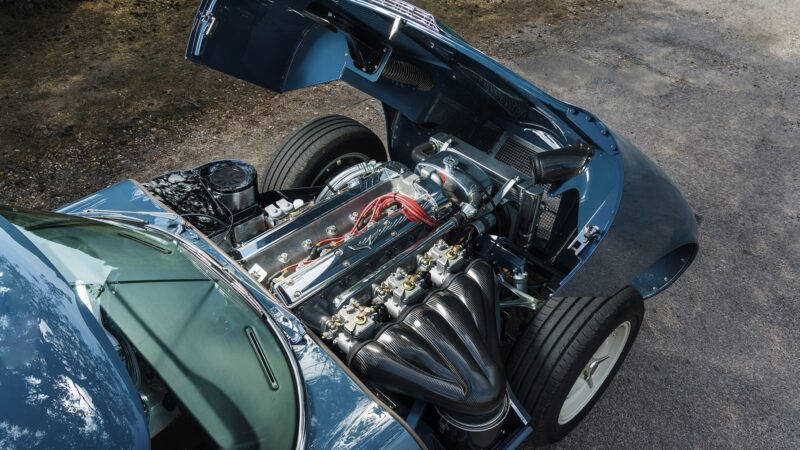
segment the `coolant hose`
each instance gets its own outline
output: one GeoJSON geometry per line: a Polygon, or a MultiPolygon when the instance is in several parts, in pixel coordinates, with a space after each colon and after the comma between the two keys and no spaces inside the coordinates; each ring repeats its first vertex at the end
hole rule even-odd
{"type": "Polygon", "coordinates": [[[584,169],[590,160],[594,153],[594,147],[581,143],[564,148],[535,154],[531,156],[532,171],[535,184],[547,184],[563,182],[573,177],[579,173],[584,169]]]}

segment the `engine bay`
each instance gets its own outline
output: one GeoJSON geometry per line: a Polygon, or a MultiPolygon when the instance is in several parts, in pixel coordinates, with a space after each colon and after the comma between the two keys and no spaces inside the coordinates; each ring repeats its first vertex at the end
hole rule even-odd
{"type": "Polygon", "coordinates": [[[415,400],[435,405],[435,421],[439,437],[455,446],[486,447],[497,440],[510,409],[502,358],[504,345],[552,292],[575,261],[574,230],[567,230],[577,204],[566,195],[556,199],[548,195],[549,186],[582,170],[592,153],[580,148],[570,171],[557,164],[548,169],[548,160],[530,149],[529,165],[511,165],[450,135],[438,134],[413,151],[414,168],[395,162],[363,162],[339,172],[323,186],[259,192],[256,169],[241,161],[217,161],[192,170],[169,173],[143,184],[147,190],[220,246],[278,300],[288,308],[368,386],[389,405],[410,408],[415,400]],[[526,310],[520,314],[502,314],[507,307],[526,310]]]}

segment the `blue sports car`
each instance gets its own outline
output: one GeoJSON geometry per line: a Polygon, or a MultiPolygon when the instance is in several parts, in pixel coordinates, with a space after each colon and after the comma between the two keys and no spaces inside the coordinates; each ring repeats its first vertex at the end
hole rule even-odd
{"type": "Polygon", "coordinates": [[[428,13],[401,0],[203,0],[192,25],[186,58],[279,93],[339,79],[381,101],[386,116],[385,142],[366,126],[344,116],[321,116],[290,134],[267,166],[258,170],[243,160],[223,160],[171,172],[145,182],[126,180],[51,212],[0,207],[0,448],[515,448],[528,439],[538,445],[559,441],[587,415],[622,364],[642,324],[645,300],[665,290],[688,268],[698,250],[696,221],[683,196],[655,164],[591,113],[558,101],[472,47],[428,13]]]}

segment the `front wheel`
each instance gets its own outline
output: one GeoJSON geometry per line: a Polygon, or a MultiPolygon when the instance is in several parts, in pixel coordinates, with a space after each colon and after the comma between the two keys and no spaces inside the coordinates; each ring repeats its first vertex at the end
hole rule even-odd
{"type": "Polygon", "coordinates": [[[265,172],[261,188],[262,192],[279,189],[319,186],[324,185],[343,170],[356,164],[372,160],[379,161],[387,161],[387,153],[379,137],[367,127],[352,119],[338,115],[331,115],[317,118],[304,125],[294,133],[280,146],[265,172]]]}
{"type": "Polygon", "coordinates": [[[536,444],[549,444],[560,440],[585,417],[600,397],[621,365],[637,335],[643,319],[644,309],[642,298],[635,290],[627,288],[610,297],[553,298],[548,300],[515,344],[507,361],[507,374],[513,391],[531,416],[536,444]]]}

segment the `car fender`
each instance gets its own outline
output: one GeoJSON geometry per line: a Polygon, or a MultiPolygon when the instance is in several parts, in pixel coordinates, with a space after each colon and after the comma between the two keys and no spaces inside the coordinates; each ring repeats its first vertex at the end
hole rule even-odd
{"type": "Polygon", "coordinates": [[[614,134],[623,163],[622,195],[617,213],[610,228],[605,232],[592,255],[583,265],[555,294],[559,296],[611,296],[629,284],[645,298],[651,297],[667,288],[689,267],[698,251],[698,227],[693,211],[679,190],[661,169],[640,150],[621,136],[614,134]]]}

